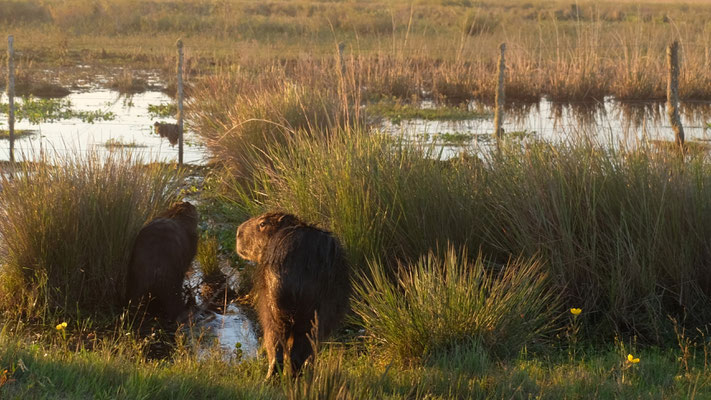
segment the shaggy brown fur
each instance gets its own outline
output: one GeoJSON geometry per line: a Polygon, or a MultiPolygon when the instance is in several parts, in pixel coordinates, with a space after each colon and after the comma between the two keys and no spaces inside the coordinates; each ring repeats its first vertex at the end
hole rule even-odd
{"type": "Polygon", "coordinates": [[[155,122],[154,127],[155,133],[161,137],[168,138],[170,145],[177,145],[179,138],[179,128],[177,124],[155,122]]]}
{"type": "Polygon", "coordinates": [[[256,306],[260,322],[264,332],[264,342],[270,363],[267,378],[273,375],[277,364],[283,364],[285,356],[290,363],[291,371],[296,373],[312,355],[313,351],[310,338],[313,328],[317,329],[318,336],[311,339],[319,340],[329,335],[338,324],[347,310],[350,291],[350,272],[339,241],[328,232],[306,224],[293,215],[281,213],[268,213],[245,221],[237,230],[236,249],[241,257],[258,263],[255,279],[256,306]]]}
{"type": "Polygon", "coordinates": [[[173,321],[186,312],[186,306],[182,291],[183,280],[196,253],[198,240],[197,229],[198,215],[194,206],[188,202],[182,202],[174,205],[142,228],[135,241],[129,266],[127,288],[127,297],[134,306],[144,301],[150,301],[148,311],[173,321]]]}

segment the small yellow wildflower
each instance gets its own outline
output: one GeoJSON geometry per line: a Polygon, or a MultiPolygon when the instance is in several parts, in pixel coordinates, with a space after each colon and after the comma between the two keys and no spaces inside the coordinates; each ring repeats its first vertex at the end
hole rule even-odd
{"type": "Polygon", "coordinates": [[[628,354],[627,358],[628,362],[629,362],[633,364],[639,363],[640,359],[639,358],[635,358],[632,354],[628,354]]]}
{"type": "Polygon", "coordinates": [[[60,331],[64,330],[67,326],[68,325],[67,322],[63,322],[57,325],[56,326],[56,330],[60,331]]]}
{"type": "Polygon", "coordinates": [[[571,308],[570,311],[571,314],[575,316],[579,315],[582,311],[582,309],[580,308],[571,308]]]}

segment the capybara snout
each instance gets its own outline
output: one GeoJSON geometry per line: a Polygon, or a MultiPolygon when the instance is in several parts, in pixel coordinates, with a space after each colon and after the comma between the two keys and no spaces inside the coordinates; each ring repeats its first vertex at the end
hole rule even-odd
{"type": "Polygon", "coordinates": [[[256,307],[264,335],[264,343],[270,363],[268,377],[275,373],[275,368],[285,360],[289,361],[292,372],[297,372],[313,353],[312,340],[317,341],[327,336],[337,327],[346,311],[350,294],[350,272],[339,241],[330,233],[303,222],[291,214],[279,213],[268,213],[250,219],[239,226],[236,236],[236,250],[241,257],[257,263],[255,282],[256,307]]]}

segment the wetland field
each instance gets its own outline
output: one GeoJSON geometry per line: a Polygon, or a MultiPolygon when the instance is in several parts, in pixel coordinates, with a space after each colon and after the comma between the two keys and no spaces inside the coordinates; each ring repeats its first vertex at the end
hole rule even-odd
{"type": "MultiPolygon", "coordinates": [[[[0,37],[14,36],[15,125],[13,162],[10,155],[8,94],[0,95],[0,399],[233,399],[704,399],[711,396],[711,3],[701,0],[536,1],[516,0],[281,0],[130,0],[0,1],[0,37]],[[265,382],[268,364],[256,311],[255,265],[235,254],[235,229],[248,218],[272,210],[289,212],[332,233],[340,242],[353,273],[350,309],[339,329],[319,344],[317,354],[296,377],[285,371],[265,382]],[[180,325],[125,307],[132,246],[141,227],[176,201],[190,201],[199,211],[197,255],[184,281],[184,296],[194,312],[180,325]],[[176,40],[184,43],[184,164],[179,166],[176,140],[159,135],[157,125],[177,122],[176,40]],[[679,43],[678,110],[686,141],[679,147],[669,117],[667,47],[679,43]],[[506,43],[502,134],[494,136],[500,43],[506,43]]],[[[8,84],[7,53],[1,52],[0,85],[8,84]]]]}

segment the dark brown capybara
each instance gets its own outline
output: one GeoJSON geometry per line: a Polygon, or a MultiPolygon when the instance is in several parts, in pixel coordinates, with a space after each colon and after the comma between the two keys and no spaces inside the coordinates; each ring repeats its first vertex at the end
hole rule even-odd
{"type": "Polygon", "coordinates": [[[162,137],[167,138],[170,144],[174,146],[178,143],[179,137],[179,128],[178,124],[154,122],[154,129],[155,133],[162,137]]]}
{"type": "Polygon", "coordinates": [[[338,240],[330,233],[303,222],[293,215],[275,212],[249,219],[237,228],[236,250],[241,257],[257,263],[255,282],[256,308],[264,334],[264,341],[269,361],[268,379],[274,374],[277,363],[281,366],[286,358],[290,364],[292,373],[297,373],[306,361],[312,356],[313,350],[311,339],[323,339],[337,327],[347,310],[351,288],[349,268],[338,240]],[[313,327],[317,329],[317,338],[311,338],[313,327]]]}
{"type": "Polygon", "coordinates": [[[148,311],[152,314],[174,321],[183,316],[187,309],[183,294],[183,284],[184,278],[196,254],[198,239],[197,229],[198,215],[194,206],[188,202],[181,202],[175,204],[143,227],[138,234],[135,241],[129,265],[127,287],[127,297],[134,306],[148,301],[148,311]]]}

